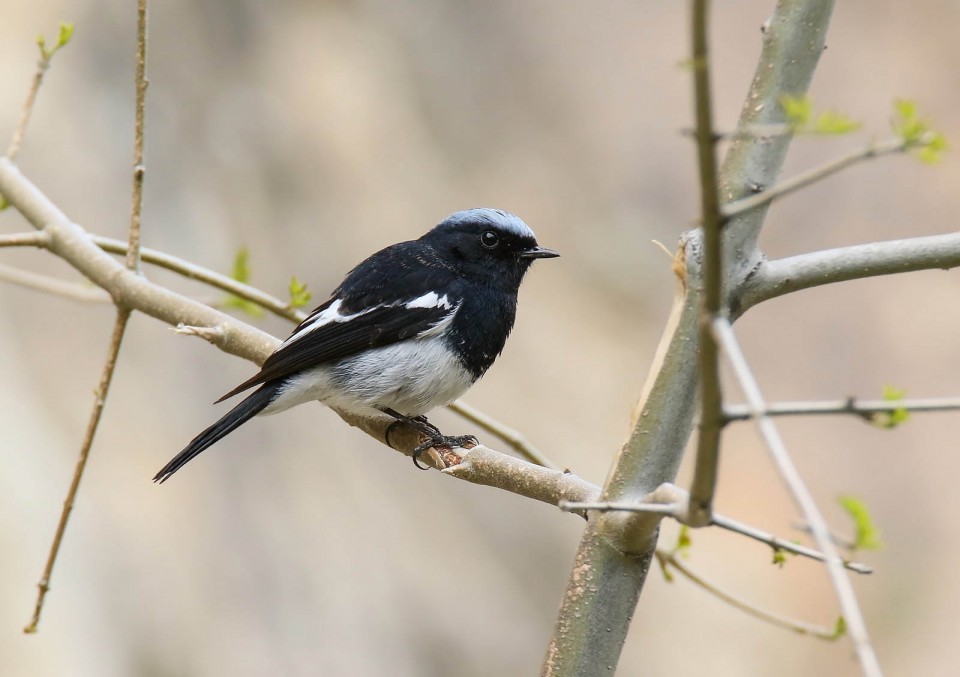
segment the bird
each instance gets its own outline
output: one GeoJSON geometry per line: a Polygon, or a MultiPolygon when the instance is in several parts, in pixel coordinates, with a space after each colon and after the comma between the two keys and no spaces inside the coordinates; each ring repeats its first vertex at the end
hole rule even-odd
{"type": "Polygon", "coordinates": [[[157,473],[153,481],[162,483],[206,449],[255,416],[274,414],[315,399],[338,411],[369,419],[386,417],[415,428],[428,439],[413,451],[414,464],[422,450],[433,447],[452,449],[477,440],[473,435],[445,436],[425,417],[432,409],[454,402],[482,377],[502,351],[515,322],[519,286],[534,260],[558,257],[558,252],[540,246],[531,228],[517,216],[499,209],[477,208],[453,213],[418,239],[393,244],[373,254],[352,269],[325,302],[311,312],[263,363],[260,371],[218,399],[218,403],[256,387],[254,391],[196,437],[157,473]]]}

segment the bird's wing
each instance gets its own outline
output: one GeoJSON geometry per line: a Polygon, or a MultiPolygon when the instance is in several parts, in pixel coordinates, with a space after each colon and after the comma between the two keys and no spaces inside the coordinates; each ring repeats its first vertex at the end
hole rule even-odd
{"type": "Polygon", "coordinates": [[[459,301],[432,291],[414,298],[383,303],[351,313],[343,310],[343,299],[332,299],[313,312],[297,328],[263,364],[259,373],[238,386],[222,397],[218,402],[233,396],[256,385],[288,376],[302,370],[347,357],[368,349],[387,345],[412,338],[423,338],[437,334],[448,326],[459,307],[459,301]]]}

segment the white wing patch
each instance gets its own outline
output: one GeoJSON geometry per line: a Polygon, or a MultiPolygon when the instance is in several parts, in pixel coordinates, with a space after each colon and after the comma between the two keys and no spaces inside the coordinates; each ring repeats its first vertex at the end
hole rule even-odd
{"type": "Polygon", "coordinates": [[[430,292],[412,300],[405,304],[406,309],[421,308],[440,308],[449,309],[454,308],[446,295],[440,296],[435,292],[430,292]]]}
{"type": "Polygon", "coordinates": [[[342,304],[342,299],[337,299],[331,305],[304,324],[281,344],[280,348],[286,347],[306,335],[315,330],[334,322],[345,322],[353,319],[374,310],[377,306],[363,310],[357,313],[349,315],[344,315],[340,313],[340,308],[342,304]]]}

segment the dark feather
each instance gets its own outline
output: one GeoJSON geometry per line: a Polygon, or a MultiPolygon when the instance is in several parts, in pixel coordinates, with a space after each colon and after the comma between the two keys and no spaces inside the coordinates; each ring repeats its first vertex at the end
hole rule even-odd
{"type": "Polygon", "coordinates": [[[279,384],[269,382],[243,400],[215,423],[209,427],[192,440],[188,445],[160,470],[154,478],[155,482],[163,483],[183,466],[213,444],[224,437],[261,411],[268,405],[277,393],[279,384]]]}

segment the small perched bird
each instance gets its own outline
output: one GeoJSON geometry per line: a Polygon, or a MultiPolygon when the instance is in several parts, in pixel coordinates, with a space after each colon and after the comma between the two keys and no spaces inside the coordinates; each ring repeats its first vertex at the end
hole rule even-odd
{"type": "Polygon", "coordinates": [[[274,414],[314,399],[340,411],[367,418],[388,416],[415,428],[429,438],[414,451],[414,464],[420,452],[431,447],[453,448],[474,440],[473,436],[445,437],[423,415],[460,397],[485,373],[502,350],[514,323],[519,285],[534,259],[558,257],[559,253],[539,246],[532,230],[516,215],[485,207],[454,213],[419,239],[395,244],[375,253],[350,271],[328,300],[313,311],[267,359],[258,373],[220,398],[219,402],[254,387],[258,388],[198,436],[157,473],[153,481],[164,482],[190,460],[257,414],[274,414]]]}

